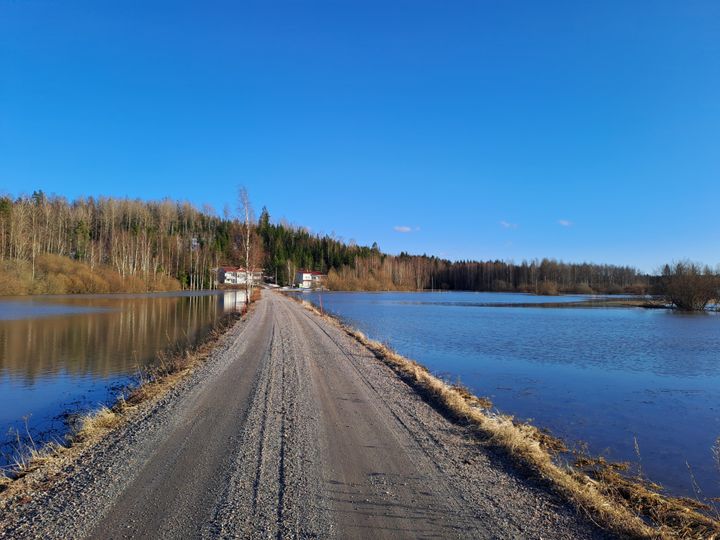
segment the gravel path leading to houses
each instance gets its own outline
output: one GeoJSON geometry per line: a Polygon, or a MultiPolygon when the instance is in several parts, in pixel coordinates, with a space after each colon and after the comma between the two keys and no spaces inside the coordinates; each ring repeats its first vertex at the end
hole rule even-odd
{"type": "Polygon", "coordinates": [[[503,458],[493,455],[465,427],[452,423],[427,403],[369,351],[338,328],[277,293],[266,292],[252,314],[225,334],[208,360],[175,389],[88,451],[46,490],[0,508],[0,538],[398,538],[605,538],[605,534],[539,485],[517,473],[503,458]]]}

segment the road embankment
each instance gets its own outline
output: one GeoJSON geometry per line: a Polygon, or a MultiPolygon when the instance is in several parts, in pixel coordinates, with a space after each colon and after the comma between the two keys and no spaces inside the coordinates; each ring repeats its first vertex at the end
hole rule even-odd
{"type": "Polygon", "coordinates": [[[498,452],[496,438],[480,436],[476,425],[457,416],[388,363],[387,352],[352,337],[342,327],[279,294],[267,292],[250,315],[222,336],[209,358],[159,399],[149,401],[127,422],[110,431],[101,441],[83,451],[56,476],[35,485],[33,490],[0,502],[0,538],[142,538],[236,537],[253,538],[414,538],[430,536],[470,538],[605,538],[611,536],[561,493],[549,487],[547,479],[519,466],[509,453],[498,452]]]}

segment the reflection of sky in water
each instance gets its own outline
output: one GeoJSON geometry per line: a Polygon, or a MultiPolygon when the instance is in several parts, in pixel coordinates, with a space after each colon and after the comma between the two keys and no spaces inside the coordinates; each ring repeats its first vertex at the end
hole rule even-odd
{"type": "Polygon", "coordinates": [[[23,417],[27,417],[31,433],[44,441],[49,430],[56,437],[64,426],[61,414],[68,411],[85,411],[113,401],[120,385],[127,384],[140,367],[154,361],[158,352],[176,344],[193,342],[203,335],[222,313],[232,311],[244,304],[244,292],[219,292],[59,296],[17,297],[0,300],[0,443],[6,440],[9,428],[24,430],[23,417]]]}
{"type": "MultiPolygon", "coordinates": [[[[711,448],[720,431],[720,317],[715,314],[684,315],[662,310],[468,307],[479,302],[527,303],[529,296],[486,293],[325,293],[304,295],[336,313],[375,339],[389,342],[394,348],[453,380],[458,378],[482,395],[490,396],[499,410],[530,419],[570,441],[587,441],[595,453],[605,453],[615,460],[636,461],[633,438],[638,437],[643,468],[652,479],[683,495],[692,495],[687,460],[706,495],[720,496],[720,475],[712,461],[711,448]]],[[[549,298],[532,297],[544,302],[549,298]]]]}

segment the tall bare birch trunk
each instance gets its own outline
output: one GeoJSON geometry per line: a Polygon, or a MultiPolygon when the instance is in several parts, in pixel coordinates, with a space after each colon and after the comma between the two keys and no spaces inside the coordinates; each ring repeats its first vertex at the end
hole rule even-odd
{"type": "Polygon", "coordinates": [[[238,192],[238,210],[241,219],[244,219],[245,228],[243,238],[245,257],[245,302],[247,306],[252,292],[251,277],[251,260],[250,256],[251,252],[251,232],[250,230],[253,212],[248,193],[245,187],[241,185],[238,192]]]}

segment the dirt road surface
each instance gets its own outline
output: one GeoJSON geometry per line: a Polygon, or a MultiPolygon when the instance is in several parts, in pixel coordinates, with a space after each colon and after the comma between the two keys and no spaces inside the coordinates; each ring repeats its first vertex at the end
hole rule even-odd
{"type": "Polygon", "coordinates": [[[229,331],[208,360],[180,386],[88,452],[52,488],[0,511],[0,538],[369,538],[605,538],[604,534],[547,490],[522,477],[501,457],[493,455],[463,427],[454,424],[430,406],[368,351],[345,333],[280,294],[266,291],[251,316],[229,331]]]}

